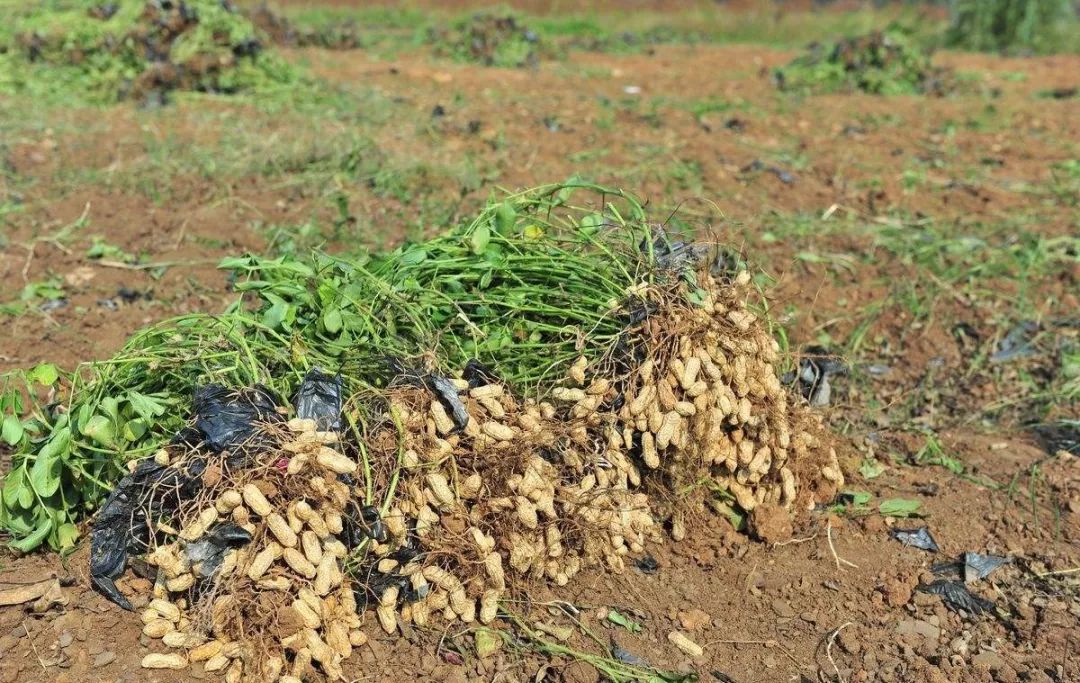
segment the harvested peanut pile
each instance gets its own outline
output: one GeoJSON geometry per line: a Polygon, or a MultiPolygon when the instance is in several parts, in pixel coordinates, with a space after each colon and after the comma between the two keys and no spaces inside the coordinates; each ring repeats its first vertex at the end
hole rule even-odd
{"type": "MultiPolygon", "coordinates": [[[[578,362],[545,400],[521,398],[487,369],[467,368],[457,380],[405,369],[391,387],[360,397],[352,417],[354,443],[305,419],[264,425],[245,469],[231,470],[214,459],[201,471],[199,492],[168,525],[157,524],[167,542],[154,547],[147,560],[160,570],[153,601],[144,613],[145,632],[176,652],[146,656],[144,667],[179,668],[201,661],[206,671],[224,671],[226,680],[339,680],[342,661],[366,638],[359,627],[369,605],[382,629],[391,634],[407,623],[420,628],[453,622],[490,624],[500,617],[500,603],[509,598],[527,601],[533,581],[565,585],[587,567],[623,571],[627,557],[660,540],[661,520],[670,521],[673,539],[682,539],[693,516],[710,509],[730,515],[769,509],[772,521],[831,497],[843,480],[833,451],[817,442],[801,409],[776,376],[781,354],[766,325],[749,307],[749,275],[744,271],[728,279],[700,272],[692,289],[687,279],[637,287],[627,298],[644,313],[600,363],[578,362]]],[[[157,461],[191,473],[191,461],[205,462],[205,454],[160,452],[157,461]]]]}
{"type": "Polygon", "coordinates": [[[678,306],[687,299],[684,286],[635,292],[644,300],[667,298],[663,308],[627,333],[630,345],[645,358],[616,377],[617,359],[609,358],[591,369],[583,360],[570,369],[570,385],[552,390],[552,402],[517,399],[502,384],[459,380],[435,394],[423,388],[398,389],[389,400],[390,419],[368,439],[372,461],[401,464],[378,477],[388,484],[387,543],[375,544],[366,572],[383,628],[393,633],[399,619],[425,626],[435,612],[450,620],[490,622],[496,617],[498,600],[517,587],[526,592],[528,580],[543,578],[563,586],[584,568],[601,565],[621,572],[626,554],[642,552],[645,542],[659,540],[659,516],[672,516],[672,536],[678,541],[686,533],[684,517],[708,504],[748,512],[768,504],[782,512],[800,500],[804,510],[833,495],[843,480],[833,449],[822,447],[776,376],[779,349],[758,317],[746,307],[749,279],[745,272],[727,284],[705,275],[703,304],[678,306]],[[807,483],[799,499],[800,476],[807,483]]]}
{"type": "MultiPolygon", "coordinates": [[[[309,680],[324,673],[329,679],[341,679],[340,661],[350,656],[354,645],[365,643],[352,586],[344,580],[344,563],[349,551],[342,539],[353,491],[338,476],[356,473],[357,463],[333,449],[339,438],[335,432],[318,432],[314,420],[291,420],[286,432],[277,428],[277,447],[264,447],[252,467],[231,472],[212,462],[203,472],[199,497],[184,504],[176,529],[159,523],[157,530],[176,540],[158,545],[146,556],[149,564],[159,569],[153,600],[142,614],[145,635],[159,639],[172,653],[146,655],[143,667],[179,669],[200,661],[205,671],[224,673],[225,680],[309,680]]],[[[184,454],[170,465],[184,467],[184,454]]],[[[161,451],[159,463],[168,460],[169,452],[161,451]]]]}
{"type": "Polygon", "coordinates": [[[767,503],[790,511],[800,491],[799,474],[805,479],[803,508],[829,498],[844,481],[835,453],[813,435],[819,431],[778,380],[779,346],[765,321],[747,305],[752,293],[750,273],[744,270],[729,279],[699,271],[696,293],[685,282],[635,291],[646,313],[636,329],[627,330],[628,344],[591,368],[583,359],[570,369],[568,386],[554,389],[552,398],[569,406],[568,416],[602,431],[607,444],[605,457],[627,471],[629,481],[635,486],[644,481],[652,502],[672,517],[672,536],[679,541],[686,533],[685,515],[705,502],[720,511],[736,508],[747,513],[767,503]],[[828,491],[817,499],[811,493],[824,482],[828,491]],[[684,492],[682,500],[675,498],[676,491],[684,492]]]}
{"type": "Polygon", "coordinates": [[[462,408],[456,423],[444,406],[445,395],[435,399],[426,389],[399,389],[389,403],[396,421],[375,432],[369,447],[373,461],[391,462],[400,451],[400,476],[383,520],[390,536],[386,543],[374,543],[367,578],[368,590],[379,590],[379,624],[392,633],[398,618],[424,626],[435,613],[449,620],[489,623],[495,619],[499,602],[513,586],[524,587],[530,579],[545,579],[564,586],[583,568],[602,563],[621,570],[625,553],[642,551],[646,541],[658,536],[645,494],[630,491],[626,470],[601,461],[603,443],[578,426],[556,419],[553,405],[517,400],[500,383],[471,387],[460,379],[455,387],[464,393],[449,397],[462,408]],[[592,462],[589,474],[578,475],[570,463],[592,462]]]}

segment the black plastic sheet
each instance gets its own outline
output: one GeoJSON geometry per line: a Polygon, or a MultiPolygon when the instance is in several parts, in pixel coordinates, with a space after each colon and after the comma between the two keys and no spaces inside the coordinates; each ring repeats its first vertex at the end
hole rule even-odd
{"type": "Polygon", "coordinates": [[[655,558],[650,554],[648,554],[643,557],[635,561],[635,565],[638,570],[645,574],[654,574],[659,570],[659,565],[655,558]]]}
{"type": "Polygon", "coordinates": [[[501,384],[502,380],[489,368],[476,359],[469,359],[463,370],[462,378],[469,383],[470,388],[476,388],[482,386],[493,384],[501,384]]]}
{"type": "Polygon", "coordinates": [[[386,361],[390,384],[409,385],[427,388],[443,406],[454,423],[455,430],[459,431],[465,428],[469,420],[469,415],[465,406],[459,397],[457,388],[450,379],[435,373],[410,367],[402,359],[387,356],[386,361]]]}
{"type": "Polygon", "coordinates": [[[681,271],[694,270],[700,264],[706,261],[712,253],[710,245],[684,241],[670,238],[663,227],[655,227],[653,231],[654,238],[651,244],[643,240],[639,246],[639,250],[644,254],[651,254],[657,267],[664,270],[681,271]]]}
{"type": "Polygon", "coordinates": [[[1059,421],[1045,423],[1032,426],[1032,430],[1040,444],[1046,452],[1052,455],[1060,451],[1065,451],[1080,457],[1080,420],[1072,420],[1064,419],[1059,421]]]}
{"type": "Polygon", "coordinates": [[[266,388],[259,386],[238,391],[232,390],[217,384],[210,384],[196,389],[193,400],[194,426],[206,446],[215,453],[247,445],[258,432],[260,423],[280,421],[275,400],[266,388]]]}
{"type": "Polygon", "coordinates": [[[612,642],[611,648],[611,652],[615,659],[622,663],[631,666],[643,668],[650,668],[650,664],[646,660],[630,651],[612,642]]]}
{"type": "MultiPolygon", "coordinates": [[[[95,518],[91,534],[90,576],[92,587],[120,607],[131,610],[133,605],[116,589],[115,582],[125,571],[129,554],[145,552],[150,546],[153,522],[177,510],[182,502],[193,499],[202,487],[201,477],[207,466],[206,458],[198,457],[190,460],[184,468],[161,466],[152,458],[142,459],[131,474],[120,481],[95,518]]],[[[225,461],[228,467],[244,466],[246,447],[258,447],[259,424],[281,420],[270,392],[262,387],[233,391],[215,383],[196,389],[193,398],[193,426],[182,430],[173,441],[193,447],[201,446],[216,453],[230,451],[225,461]]],[[[242,529],[222,524],[204,545],[195,548],[211,572],[215,571],[227,547],[251,540],[242,529]]]]}
{"type": "Polygon", "coordinates": [[[152,459],[144,459],[138,463],[133,473],[123,479],[110,495],[96,517],[91,534],[90,577],[93,588],[110,600],[125,609],[131,610],[133,605],[116,589],[115,580],[121,576],[126,568],[129,553],[138,553],[146,550],[150,541],[149,521],[175,510],[183,499],[193,498],[201,487],[199,479],[185,471],[159,465],[152,459]]]}
{"type": "Polygon", "coordinates": [[[332,430],[336,431],[341,429],[342,397],[343,386],[340,374],[331,375],[316,367],[309,371],[294,395],[292,401],[298,418],[315,420],[320,430],[332,430]]]}
{"type": "Polygon", "coordinates": [[[192,567],[198,566],[198,575],[203,578],[210,578],[215,575],[221,566],[227,551],[233,548],[241,547],[251,542],[252,538],[251,534],[246,530],[233,523],[225,523],[212,528],[201,538],[185,547],[184,552],[192,567]]]}
{"type": "Polygon", "coordinates": [[[890,533],[894,538],[905,545],[936,553],[940,551],[939,546],[933,538],[928,528],[924,526],[914,529],[894,529],[890,533]]]}
{"type": "Polygon", "coordinates": [[[820,407],[829,405],[831,401],[832,384],[829,377],[847,375],[848,367],[839,357],[821,346],[810,346],[805,349],[796,371],[787,373],[781,379],[783,384],[794,385],[802,396],[807,399],[811,406],[820,407]]]}
{"type": "Polygon", "coordinates": [[[423,381],[436,397],[447,411],[458,430],[464,429],[469,420],[469,415],[465,406],[461,400],[454,384],[447,378],[433,374],[428,374],[423,381]]]}
{"type": "Polygon", "coordinates": [[[971,593],[963,583],[958,581],[937,580],[931,583],[919,586],[918,591],[940,596],[948,608],[954,611],[964,611],[972,615],[977,615],[994,610],[994,603],[971,593]]]}
{"type": "Polygon", "coordinates": [[[971,583],[985,578],[1002,566],[1012,561],[1007,557],[992,555],[987,555],[974,552],[965,552],[963,558],[963,573],[965,582],[971,583]]]}

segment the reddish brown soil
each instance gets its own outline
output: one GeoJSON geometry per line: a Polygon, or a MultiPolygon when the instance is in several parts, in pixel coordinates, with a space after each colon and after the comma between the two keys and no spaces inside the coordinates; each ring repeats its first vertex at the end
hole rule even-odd
{"type": "MultiPolygon", "coordinates": [[[[890,522],[880,517],[819,516],[788,540],[770,547],[751,541],[717,518],[697,527],[688,541],[649,548],[660,566],[653,575],[632,567],[621,575],[590,571],[565,590],[537,589],[531,603],[515,605],[532,622],[564,627],[573,624],[560,605],[574,605],[574,617],[600,637],[663,669],[700,673],[703,681],[719,670],[740,683],[809,680],[880,681],[912,682],[1073,681],[1080,675],[1076,644],[1080,611],[1071,574],[1080,563],[1080,465],[1074,456],[1043,462],[1044,482],[1037,487],[1041,502],[1033,512],[1024,493],[992,492],[935,470],[896,468],[874,481],[870,490],[883,496],[911,496],[923,501],[940,555],[901,546],[888,535],[890,522]],[[1012,556],[1014,561],[971,589],[996,602],[1001,614],[964,618],[944,607],[940,598],[915,591],[916,585],[932,580],[931,565],[952,560],[967,550],[1012,556]],[[706,649],[703,658],[689,658],[666,639],[677,628],[706,649]],[[601,617],[613,608],[643,626],[640,634],[631,634],[601,617]]],[[[24,557],[0,574],[0,588],[56,575],[64,582],[66,603],[40,615],[14,608],[0,609],[0,654],[4,659],[1,681],[184,681],[204,678],[200,674],[146,673],[137,665],[144,654],[161,648],[140,634],[141,622],[87,589],[86,552],[81,550],[64,564],[52,557],[24,557]]],[[[550,680],[596,681],[598,674],[591,666],[557,657],[545,662],[508,653],[477,663],[467,632],[457,627],[443,632],[419,633],[407,628],[403,637],[388,637],[369,619],[370,644],[350,661],[346,671],[358,680],[400,681],[403,671],[420,680],[532,680],[546,670],[550,680]],[[464,649],[465,662],[457,664],[451,648],[464,649]]],[[[971,439],[965,435],[948,439],[984,477],[1005,481],[1046,456],[1021,440],[971,439]]],[[[133,578],[120,585],[146,600],[149,583],[133,578]]],[[[579,632],[567,645],[589,649],[579,632]]]]}
{"type": "MultiPolygon", "coordinates": [[[[893,259],[834,278],[833,268],[794,257],[809,245],[825,253],[857,253],[875,248],[871,237],[813,235],[779,243],[760,240],[772,213],[819,215],[829,209],[862,217],[923,216],[975,223],[1038,208],[1041,235],[1065,235],[1076,230],[1075,213],[1014,188],[1048,183],[1050,164],[1076,156],[1062,141],[1080,139],[1080,104],[1034,98],[1038,90],[1076,85],[1080,57],[1009,60],[988,56],[944,55],[941,60],[962,70],[984,72],[1007,124],[942,131],[944,121],[965,122],[987,103],[977,95],[942,99],[823,96],[798,100],[780,97],[766,75],[791,54],[753,47],[663,47],[648,55],[573,54],[570,63],[544,63],[538,72],[488,69],[432,61],[422,54],[384,63],[362,52],[295,51],[325,78],[344,83],[362,82],[422,113],[446,105],[435,135],[419,134],[411,123],[382,128],[376,143],[399,154],[441,160],[474,156],[496,167],[499,186],[518,187],[565,178],[585,163],[602,180],[629,187],[665,210],[684,198],[686,214],[715,228],[781,281],[776,298],[798,310],[794,341],[812,342],[824,327],[841,337],[857,323],[847,313],[882,297],[891,282],[909,275],[908,265],[893,259]],[[695,116],[681,108],[661,107],[658,120],[645,105],[653,96],[686,97],[688,93],[740,103],[732,110],[695,116]],[[947,156],[949,164],[928,173],[929,189],[905,191],[902,173],[919,157],[947,156]],[[743,170],[757,157],[772,163],[801,158],[794,184],[743,170]],[[629,85],[642,87],[641,106],[616,107],[609,128],[597,126],[599,98],[621,102],[629,85]],[[672,181],[673,160],[699,166],[700,183],[672,181]],[[973,181],[963,175],[986,156],[998,160],[973,181]],[[574,154],[601,149],[600,159],[584,162],[574,154]],[[733,117],[743,121],[741,132],[726,127],[733,117]],[[554,133],[543,124],[548,116],[560,124],[554,133]]],[[[566,590],[536,593],[524,608],[534,621],[568,624],[551,599],[574,604],[583,625],[658,667],[700,673],[701,680],[772,681],[1064,682],[1080,680],[1080,588],[1080,468],[1075,457],[1050,458],[1019,431],[959,426],[940,435],[946,448],[979,476],[1008,488],[990,489],[938,468],[904,466],[923,443],[896,433],[877,443],[863,428],[841,437],[853,485],[879,496],[920,499],[942,552],[939,557],[899,545],[882,517],[816,514],[787,541],[772,547],[750,541],[719,518],[702,521],[689,541],[650,549],[660,564],[658,573],[590,574],[566,590]],[[954,559],[966,550],[1007,554],[1016,560],[972,589],[997,604],[999,615],[961,616],[916,588],[934,562],[954,559]],[[598,610],[613,608],[636,618],[644,631],[633,635],[598,619],[598,610]],[[665,638],[679,627],[705,648],[704,658],[688,659],[665,638]],[[863,482],[855,472],[862,457],[896,458],[881,477],[863,482]],[[1026,475],[1038,463],[1039,478],[1026,475]]],[[[0,343],[0,369],[48,360],[66,365],[109,355],[133,331],[150,322],[190,311],[217,311],[232,298],[213,262],[226,255],[262,248],[264,236],[246,227],[252,221],[287,224],[327,214],[317,197],[285,194],[255,177],[231,180],[228,189],[194,174],[180,177],[164,200],[91,184],[69,188],[55,179],[57,170],[121,167],[138,153],[139,123],[127,108],[86,113],[106,135],[14,141],[4,150],[15,175],[42,179],[25,189],[25,212],[8,217],[0,266],[7,301],[26,283],[56,275],[69,282],[70,303],[46,314],[8,318],[0,343]],[[85,212],[109,243],[171,265],[158,280],[143,270],[86,260],[84,241],[68,248],[44,239],[85,212]],[[153,294],[112,311],[96,304],[124,286],[153,294]]],[[[149,674],[138,665],[150,648],[137,620],[88,591],[85,548],[69,558],[0,556],[0,590],[55,574],[63,578],[67,604],[37,615],[16,607],[0,608],[0,681],[183,681],[209,678],[201,672],[149,674]]],[[[477,663],[459,631],[389,638],[369,624],[370,643],[346,669],[359,680],[596,681],[598,672],[587,664],[505,653],[477,663]],[[463,665],[444,653],[455,642],[467,652],[463,665]]],[[[899,372],[874,388],[881,400],[912,389],[930,358],[958,368],[966,353],[946,328],[893,316],[881,319],[875,333],[895,341],[899,372]]],[[[1034,282],[1049,313],[1076,310],[1080,265],[1057,280],[1034,282]]],[[[181,140],[206,142],[215,134],[192,124],[180,106],[158,123],[181,140]]],[[[353,211],[380,218],[392,203],[357,191],[353,211]]],[[[943,319],[982,315],[961,298],[938,304],[943,319]]],[[[463,214],[488,195],[487,186],[464,197],[463,214]]],[[[404,230],[387,218],[381,239],[397,241],[404,230]]],[[[962,423],[971,396],[961,396],[952,423],[962,423]]],[[[865,408],[855,394],[837,415],[865,408]]],[[[570,644],[588,650],[579,633],[570,644]]]]}

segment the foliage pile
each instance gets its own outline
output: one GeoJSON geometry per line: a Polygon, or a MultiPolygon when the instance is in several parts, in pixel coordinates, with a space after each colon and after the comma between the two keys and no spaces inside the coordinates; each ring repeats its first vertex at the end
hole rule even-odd
{"type": "Polygon", "coordinates": [[[327,49],[352,49],[361,47],[362,43],[357,24],[353,19],[321,24],[317,26],[302,26],[295,24],[286,17],[273,11],[267,4],[263,3],[245,10],[246,15],[258,29],[265,33],[276,44],[293,47],[317,47],[327,49]]]}
{"type": "MultiPolygon", "coordinates": [[[[813,425],[796,417],[776,373],[780,350],[763,319],[748,310],[749,272],[710,268],[702,253],[654,253],[631,289],[607,307],[640,313],[622,321],[622,338],[591,362],[584,355],[532,396],[522,396],[492,368],[472,361],[450,378],[398,359],[388,387],[362,389],[345,402],[344,416],[301,417],[283,421],[280,410],[251,395],[255,415],[219,454],[206,451],[218,418],[199,413],[194,438],[186,437],[142,461],[114,493],[94,529],[94,542],[115,540],[113,518],[126,519],[125,508],[155,511],[131,525],[143,535],[154,529],[146,560],[160,569],[153,601],[142,616],[146,633],[173,651],[146,656],[143,667],[181,669],[196,661],[237,681],[242,675],[268,680],[343,680],[341,662],[368,638],[360,629],[359,608],[371,608],[384,632],[395,635],[403,624],[422,628],[441,622],[492,625],[508,598],[524,598],[535,580],[565,586],[587,567],[625,570],[627,558],[659,540],[660,520],[669,519],[676,542],[688,533],[687,515],[713,510],[740,524],[740,515],[805,510],[832,499],[843,480],[834,452],[815,437],[813,425]]],[[[105,552],[97,565],[117,579],[124,567],[105,552]]],[[[241,391],[219,419],[231,424],[231,414],[245,412],[241,391]]],[[[590,348],[587,332],[577,346],[590,348]]]]}
{"type": "Polygon", "coordinates": [[[930,55],[913,43],[909,35],[895,28],[847,38],[829,44],[813,43],[807,52],[776,72],[775,77],[778,87],[782,90],[822,93],[861,91],[867,93],[884,95],[907,94],[943,94],[949,90],[948,71],[932,66],[930,55]]]}
{"type": "Polygon", "coordinates": [[[337,259],[319,253],[312,259],[247,257],[227,260],[224,265],[238,272],[237,290],[255,295],[259,322],[278,333],[311,340],[352,374],[371,377],[388,353],[450,372],[472,359],[499,367],[501,375],[514,386],[532,387],[545,378],[557,378],[583,353],[592,361],[620,338],[630,314],[618,307],[632,287],[652,278],[650,261],[655,258],[654,227],[646,223],[644,210],[634,198],[617,191],[579,183],[536,188],[490,204],[474,220],[447,234],[421,243],[407,244],[389,253],[337,259]],[[575,191],[587,191],[604,202],[601,208],[571,203],[575,191]]]}
{"type": "Polygon", "coordinates": [[[54,0],[18,9],[11,22],[0,30],[0,90],[74,92],[99,101],[158,98],[173,90],[231,93],[262,89],[296,81],[294,70],[266,49],[265,36],[230,3],[217,0],[182,0],[178,2],[130,0],[103,4],[94,0],[54,0]]]}
{"type": "MultiPolygon", "coordinates": [[[[242,675],[266,680],[343,680],[341,663],[366,641],[358,610],[372,609],[382,630],[393,636],[403,624],[423,628],[440,622],[495,623],[507,598],[522,596],[536,579],[566,586],[584,569],[601,565],[620,572],[629,553],[641,553],[660,536],[653,496],[643,491],[652,463],[617,433],[611,406],[621,385],[603,376],[589,381],[580,362],[548,401],[517,398],[505,384],[473,363],[455,380],[420,374],[402,377],[404,383],[357,400],[345,414],[352,431],[324,431],[314,418],[264,424],[239,448],[249,465],[237,468],[233,448],[216,455],[184,443],[168,446],[139,468],[167,468],[153,488],[122,504],[153,508],[152,498],[171,495],[180,482],[194,482],[195,495],[152,525],[158,530],[146,558],[159,572],[152,602],[143,613],[144,633],[173,651],[144,657],[143,667],[183,669],[194,661],[235,681],[242,675]]],[[[715,388],[739,387],[736,373],[718,371],[696,404],[709,407],[715,388]]],[[[683,461],[691,479],[708,475],[708,464],[683,461]]],[[[677,441],[703,443],[691,419],[677,441]]],[[[764,428],[770,407],[754,397],[754,416],[764,428]]],[[[769,498],[769,486],[748,482],[747,495],[769,498]]],[[[813,437],[796,428],[791,444],[796,451],[813,437]]],[[[673,367],[657,356],[658,385],[673,367]]],[[[746,431],[747,446],[761,434],[745,423],[734,431],[746,431]]],[[[677,315],[657,314],[652,323],[677,321],[677,315]]],[[[783,483],[775,479],[775,502],[781,502],[783,483]]],[[[680,539],[682,522],[676,520],[672,535],[680,539]]],[[[665,442],[659,446],[669,459],[674,452],[665,442]]],[[[100,522],[93,534],[112,534],[100,522]]],[[[718,296],[729,287],[708,286],[718,296]]]]}
{"type": "Polygon", "coordinates": [[[48,365],[0,380],[0,407],[4,414],[3,440],[15,451],[0,500],[0,526],[17,538],[16,547],[29,550],[45,541],[58,550],[70,547],[76,535],[75,522],[98,505],[129,460],[150,455],[182,426],[182,411],[196,386],[211,382],[240,387],[262,382],[279,397],[289,396],[306,371],[316,366],[341,369],[351,392],[381,382],[389,356],[445,371],[463,366],[471,349],[499,364],[507,381],[524,385],[546,375],[558,376],[569,361],[583,353],[598,358],[620,328],[610,301],[619,300],[633,283],[642,257],[636,249],[637,237],[651,234],[640,206],[629,197],[590,186],[556,185],[523,192],[489,206],[471,223],[431,242],[382,255],[357,254],[345,259],[317,253],[309,259],[243,257],[224,261],[246,298],[221,315],[192,315],[159,323],[133,336],[115,358],[84,364],[67,376],[48,365]],[[403,276],[411,269],[437,266],[445,257],[458,274],[432,284],[403,276]],[[609,201],[603,210],[570,204],[573,192],[579,189],[626,202],[625,212],[609,201]],[[604,224],[612,245],[597,248],[596,232],[604,224]],[[452,318],[462,337],[440,333],[452,318]],[[533,302],[518,312],[498,301],[533,302]],[[509,270],[528,258],[536,259],[534,268],[509,270]],[[467,293],[477,304],[459,311],[467,293]],[[557,280],[572,271],[585,281],[557,280]],[[595,339],[588,348],[575,349],[582,339],[595,339]],[[397,281],[383,280],[380,274],[397,274],[397,281]]]}
{"type": "Polygon", "coordinates": [[[1027,51],[1039,53],[1053,52],[1063,47],[1062,41],[1075,40],[1076,33],[1080,28],[1077,24],[1076,8],[1072,0],[953,0],[950,5],[951,23],[946,35],[947,44],[954,47],[984,51],[1027,51]]]}
{"type": "Polygon", "coordinates": [[[448,27],[430,29],[428,35],[428,42],[434,46],[437,54],[461,61],[499,67],[534,67],[539,61],[543,48],[538,34],[526,27],[513,15],[482,12],[454,23],[448,27]]]}
{"type": "MultiPolygon", "coordinates": [[[[646,378],[636,371],[648,359],[695,351],[692,330],[701,327],[706,350],[724,338],[740,339],[749,323],[760,339],[741,341],[748,364],[719,363],[717,373],[736,372],[741,390],[716,400],[737,434],[733,453],[687,450],[689,459],[674,459],[680,468],[690,461],[716,466],[717,492],[757,482],[769,483],[761,500],[792,503],[776,438],[789,448],[775,381],[775,349],[744,303],[725,299],[714,330],[711,314],[695,324],[700,308],[719,305],[712,290],[730,291],[731,261],[717,251],[675,241],[647,221],[641,205],[625,193],[573,181],[522,192],[490,204],[475,220],[441,237],[384,254],[335,257],[317,253],[310,260],[242,258],[226,260],[243,298],[222,315],[193,315],[165,322],[137,334],[114,359],[84,365],[68,376],[49,366],[6,377],[3,388],[4,439],[14,450],[0,500],[0,525],[16,538],[15,546],[26,551],[44,542],[61,549],[72,547],[79,518],[95,509],[131,459],[149,456],[182,427],[181,411],[196,387],[213,381],[233,387],[263,383],[277,398],[289,397],[305,373],[316,366],[341,372],[349,395],[370,395],[409,368],[453,374],[474,359],[494,369],[513,391],[539,398],[552,395],[565,376],[581,366],[621,388],[605,400],[611,408],[631,401],[646,378]],[[763,400],[775,406],[756,418],[745,411],[763,400]],[[750,361],[750,345],[769,358],[750,361]],[[744,455],[737,443],[762,443],[744,455]],[[592,201],[574,201],[584,191],[592,201]],[[682,335],[687,341],[670,347],[682,335]]],[[[681,421],[702,394],[693,382],[689,387],[657,394],[655,411],[627,416],[623,448],[640,452],[644,431],[674,437],[666,422],[681,421]],[[668,398],[685,390],[691,398],[668,407],[668,398]],[[679,420],[664,420],[665,413],[681,408],[679,420]]],[[[657,481],[668,481],[653,453],[644,469],[658,469],[657,481]]],[[[710,420],[701,420],[702,434],[713,432],[710,420]]]]}

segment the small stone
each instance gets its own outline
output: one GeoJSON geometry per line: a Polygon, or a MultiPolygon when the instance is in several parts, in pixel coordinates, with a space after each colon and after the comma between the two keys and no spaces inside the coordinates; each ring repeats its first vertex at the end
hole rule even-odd
{"type": "Polygon", "coordinates": [[[972,663],[975,667],[979,667],[993,671],[996,671],[1005,667],[1006,663],[1003,657],[998,653],[991,650],[983,650],[972,658],[972,663]]]}
{"type": "Polygon", "coordinates": [[[750,533],[755,539],[768,544],[773,544],[785,541],[791,538],[793,531],[790,513],[779,505],[771,504],[765,504],[757,506],[750,514],[748,524],[750,533]]]}
{"type": "Polygon", "coordinates": [[[678,617],[683,628],[688,631],[696,631],[707,625],[711,622],[711,616],[707,613],[700,609],[695,609],[685,612],[679,612],[678,617]]]}
{"type": "Polygon", "coordinates": [[[116,660],[116,656],[113,651],[107,650],[97,654],[94,658],[92,664],[93,668],[100,668],[106,666],[116,660]]]}
{"type": "Polygon", "coordinates": [[[59,646],[62,648],[66,648],[70,646],[74,641],[74,634],[70,631],[65,631],[61,633],[58,639],[59,646]]]}
{"type": "Polygon", "coordinates": [[[785,618],[790,618],[795,616],[795,612],[788,602],[781,599],[774,599],[771,603],[772,610],[779,616],[785,618]]]}
{"type": "Polygon", "coordinates": [[[853,655],[857,655],[862,650],[862,644],[858,632],[857,627],[840,630],[837,637],[838,644],[846,652],[853,655]]]}
{"type": "Polygon", "coordinates": [[[950,641],[949,647],[952,652],[958,655],[965,656],[968,654],[969,647],[967,638],[960,636],[950,641]]]}
{"type": "Polygon", "coordinates": [[[913,619],[903,619],[897,625],[897,633],[902,636],[916,636],[928,639],[937,639],[940,635],[940,628],[937,627],[923,620],[913,619]]]}

